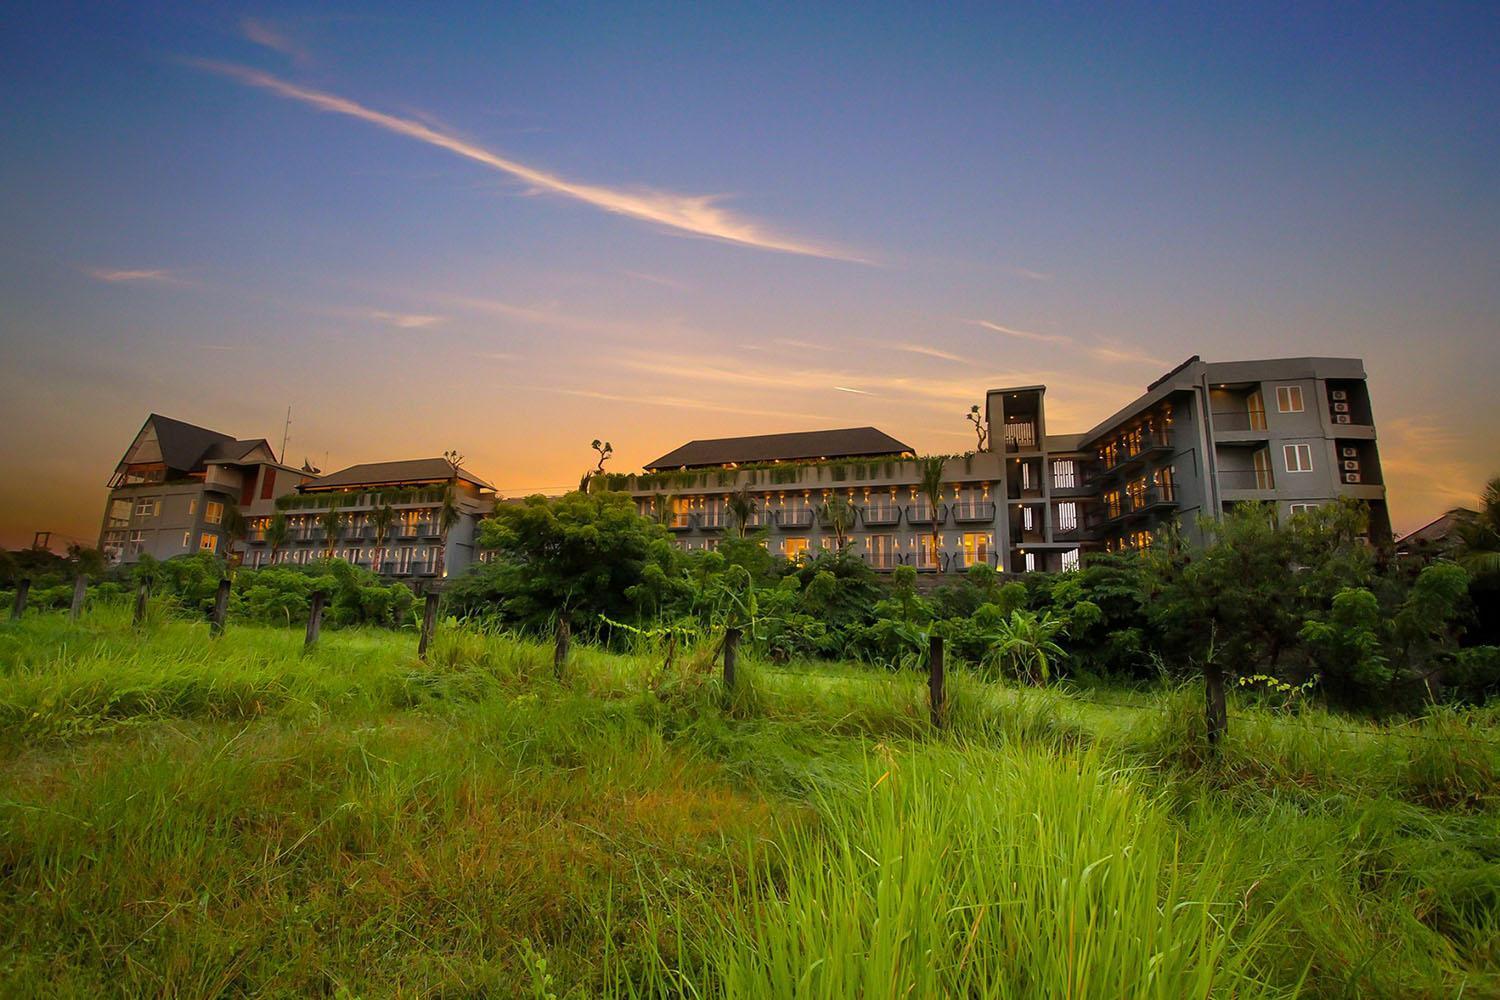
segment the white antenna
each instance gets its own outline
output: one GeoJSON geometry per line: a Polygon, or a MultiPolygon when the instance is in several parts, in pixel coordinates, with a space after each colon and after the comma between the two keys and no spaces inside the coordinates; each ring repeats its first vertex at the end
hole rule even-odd
{"type": "Polygon", "coordinates": [[[285,451],[287,443],[289,439],[289,431],[291,423],[291,416],[292,410],[289,404],[285,421],[283,437],[281,444],[280,454],[278,457],[278,464],[285,464],[285,451]]]}

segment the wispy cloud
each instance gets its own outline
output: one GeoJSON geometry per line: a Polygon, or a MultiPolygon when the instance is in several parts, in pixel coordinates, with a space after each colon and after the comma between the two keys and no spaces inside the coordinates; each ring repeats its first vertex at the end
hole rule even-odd
{"type": "Polygon", "coordinates": [[[823,344],[790,338],[774,338],[771,342],[777,345],[796,349],[820,351],[831,351],[832,347],[823,344]]]}
{"type": "Polygon", "coordinates": [[[892,349],[903,352],[926,356],[948,361],[962,363],[967,363],[967,359],[949,352],[923,345],[909,344],[892,345],[892,349]]]}
{"type": "Polygon", "coordinates": [[[284,31],[264,20],[248,16],[241,19],[239,26],[241,34],[250,42],[276,52],[289,58],[299,65],[305,65],[311,61],[310,53],[304,48],[289,37],[284,31]]]}
{"type": "Polygon", "coordinates": [[[1116,343],[1095,345],[1086,348],[1087,353],[1095,359],[1111,363],[1126,363],[1166,368],[1170,362],[1153,356],[1138,348],[1116,343]]]}
{"type": "Polygon", "coordinates": [[[803,420],[829,420],[826,415],[802,412],[738,407],[727,404],[720,400],[706,400],[655,394],[644,394],[622,395],[589,390],[559,388],[543,386],[529,386],[528,388],[570,396],[608,401],[754,416],[803,420]]]}
{"type": "Polygon", "coordinates": [[[1012,269],[1014,273],[1021,277],[1034,281],[1049,281],[1053,278],[1052,274],[1024,268],[1017,267],[1012,269]]]}
{"type": "Polygon", "coordinates": [[[348,116],[469,159],[528,184],[533,191],[558,195],[613,213],[660,225],[674,231],[760,249],[830,259],[867,263],[871,261],[844,250],[780,235],[757,222],[736,215],[721,207],[723,195],[685,195],[650,189],[627,190],[568,180],[554,173],[531,167],[411,118],[400,117],[373,110],[341,96],[297,85],[265,73],[242,66],[199,60],[194,65],[323,111],[348,116]]]}
{"type": "Polygon", "coordinates": [[[1057,343],[1071,343],[1072,338],[1064,335],[1040,333],[1008,327],[986,320],[975,319],[966,321],[973,325],[1012,337],[1040,342],[1057,343]]]}
{"type": "Polygon", "coordinates": [[[837,391],[847,393],[871,396],[876,394],[869,391],[847,386],[836,385],[832,387],[837,391]]]}
{"type": "Polygon", "coordinates": [[[438,325],[446,321],[447,317],[438,315],[403,313],[385,311],[381,310],[371,310],[366,314],[369,319],[402,329],[423,329],[438,325]]]}
{"type": "Polygon", "coordinates": [[[166,269],[132,269],[86,268],[85,272],[99,280],[111,283],[148,282],[179,284],[185,283],[185,279],[166,269]]]}
{"type": "Polygon", "coordinates": [[[658,285],[680,291],[686,290],[687,285],[678,280],[650,273],[631,270],[622,270],[620,273],[640,281],[658,285]]]}

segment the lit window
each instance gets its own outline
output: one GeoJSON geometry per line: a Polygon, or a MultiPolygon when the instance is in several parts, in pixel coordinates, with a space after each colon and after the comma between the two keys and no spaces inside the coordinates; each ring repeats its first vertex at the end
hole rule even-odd
{"type": "Polygon", "coordinates": [[[784,550],[785,557],[789,560],[795,561],[805,556],[808,551],[808,539],[804,537],[789,537],[785,539],[784,550]]]}
{"type": "Polygon", "coordinates": [[[216,552],[218,539],[216,535],[209,533],[204,533],[200,535],[199,544],[199,551],[216,552]]]}
{"type": "Polygon", "coordinates": [[[197,512],[199,501],[197,497],[190,499],[188,511],[189,516],[195,515],[197,512]]]}
{"type": "Polygon", "coordinates": [[[1063,571],[1077,570],[1080,565],[1080,555],[1078,549],[1064,551],[1061,555],[1060,565],[1063,571]]]}
{"type": "Polygon", "coordinates": [[[1077,504],[1073,502],[1063,502],[1057,506],[1057,523],[1056,527],[1058,531],[1074,531],[1077,527],[1077,504]]]}
{"type": "Polygon", "coordinates": [[[1284,456],[1286,471],[1290,473],[1304,473],[1312,471],[1311,448],[1309,444],[1284,445],[1284,456]]]}
{"type": "Polygon", "coordinates": [[[1283,413],[1303,412],[1304,407],[1302,390],[1300,386],[1293,385],[1291,386],[1277,386],[1277,393],[1278,410],[1283,413]]]}
{"type": "Polygon", "coordinates": [[[1247,395],[1246,402],[1249,427],[1253,430],[1265,430],[1267,426],[1263,398],[1260,390],[1256,390],[1247,395]]]}
{"type": "Polygon", "coordinates": [[[215,501],[209,501],[205,507],[205,513],[204,517],[205,523],[212,524],[219,524],[222,520],[224,508],[222,503],[215,501]]]}
{"type": "Polygon", "coordinates": [[[991,548],[991,536],[987,533],[965,533],[962,537],[962,548],[964,565],[970,566],[988,562],[991,548]]]}
{"type": "Polygon", "coordinates": [[[1065,488],[1074,488],[1076,484],[1076,476],[1075,463],[1071,460],[1056,460],[1052,462],[1053,476],[1053,487],[1058,489],[1065,488]]]}

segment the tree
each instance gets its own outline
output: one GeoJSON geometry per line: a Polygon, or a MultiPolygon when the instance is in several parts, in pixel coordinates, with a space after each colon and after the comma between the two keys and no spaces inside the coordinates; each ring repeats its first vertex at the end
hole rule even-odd
{"type": "Polygon", "coordinates": [[[500,506],[481,526],[481,543],[496,552],[496,561],[476,567],[453,584],[449,593],[456,608],[498,610],[504,619],[538,630],[546,629],[561,615],[575,625],[591,624],[601,616],[625,622],[658,600],[648,581],[648,569],[654,565],[669,579],[681,579],[679,557],[666,530],[638,514],[630,498],[620,493],[572,493],[556,498],[533,496],[520,503],[500,506]]]}
{"type": "Polygon", "coordinates": [[[848,542],[848,533],[854,522],[855,516],[855,509],[848,499],[835,492],[823,503],[820,514],[821,520],[834,534],[836,550],[842,552],[848,542]]]}
{"type": "Polygon", "coordinates": [[[612,456],[613,451],[612,444],[608,442],[602,442],[598,439],[594,439],[591,443],[591,448],[598,453],[598,460],[595,468],[585,473],[580,482],[579,492],[588,492],[593,479],[603,474],[605,462],[612,456]]]}
{"type": "Polygon", "coordinates": [[[373,561],[373,572],[378,575],[383,564],[385,552],[385,544],[395,525],[397,518],[394,508],[388,503],[383,503],[371,513],[370,520],[374,533],[375,550],[373,561]]]}
{"type": "Polygon", "coordinates": [[[458,503],[457,486],[459,481],[463,456],[455,450],[448,450],[442,456],[449,466],[450,476],[444,490],[437,516],[437,523],[439,535],[439,549],[436,569],[438,578],[443,579],[446,574],[446,556],[450,531],[461,521],[462,511],[458,503]]]}
{"type": "Polygon", "coordinates": [[[935,570],[940,568],[941,529],[940,508],[942,502],[946,460],[940,456],[929,456],[919,460],[919,487],[922,494],[929,504],[931,517],[931,552],[935,570]]]}
{"type": "Polygon", "coordinates": [[[1455,527],[1458,542],[1457,549],[1458,562],[1477,579],[1488,579],[1500,577],[1500,477],[1495,477],[1488,482],[1481,498],[1480,511],[1468,513],[1459,520],[1455,527]]]}
{"type": "Polygon", "coordinates": [[[279,547],[286,542],[289,531],[288,519],[283,511],[278,509],[273,514],[266,528],[265,535],[268,544],[271,563],[275,563],[279,547]]]}
{"type": "Polygon", "coordinates": [[[973,404],[967,416],[968,421],[974,425],[977,437],[977,444],[976,451],[983,452],[988,438],[988,430],[984,423],[979,404],[973,404]]]}
{"type": "Polygon", "coordinates": [[[337,508],[331,505],[319,516],[319,524],[323,533],[325,545],[324,558],[331,559],[339,533],[341,522],[341,516],[337,508]]]}
{"type": "MultiPolygon", "coordinates": [[[[104,575],[107,569],[107,564],[103,554],[97,549],[80,545],[75,543],[67,547],[68,558],[72,565],[73,573],[85,575],[96,579],[104,575]]],[[[4,577],[3,570],[0,570],[0,578],[4,577]]],[[[3,555],[0,555],[0,562],[3,562],[3,555]]]]}
{"type": "Polygon", "coordinates": [[[744,484],[727,496],[726,504],[738,538],[746,538],[749,532],[750,524],[757,511],[756,499],[750,490],[749,484],[744,484]]]}
{"type": "Polygon", "coordinates": [[[248,532],[248,523],[237,507],[226,505],[221,519],[220,528],[226,540],[225,550],[223,554],[226,560],[230,560],[233,556],[237,546],[246,536],[248,532]]]}

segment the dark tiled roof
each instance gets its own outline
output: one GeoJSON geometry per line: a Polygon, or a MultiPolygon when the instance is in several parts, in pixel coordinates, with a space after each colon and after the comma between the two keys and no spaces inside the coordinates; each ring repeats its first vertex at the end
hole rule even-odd
{"type": "MultiPolygon", "coordinates": [[[[430,458],[409,460],[358,464],[322,477],[303,486],[304,491],[330,489],[342,489],[359,486],[373,486],[446,481],[454,476],[452,468],[444,458],[430,458]]],[[[493,485],[459,467],[458,477],[485,489],[494,490],[493,485]]]]}
{"type": "Polygon", "coordinates": [[[171,469],[185,472],[200,471],[205,456],[214,446],[235,442],[234,436],[225,434],[152,413],[147,420],[155,429],[164,464],[171,469]]]}
{"type": "Polygon", "coordinates": [[[270,448],[269,442],[264,439],[250,439],[246,440],[231,440],[213,445],[203,457],[204,462],[235,462],[243,460],[247,455],[259,447],[270,448]]]}
{"type": "Polygon", "coordinates": [[[850,428],[692,441],[643,466],[647,471],[783,461],[885,456],[913,452],[911,447],[873,427],[850,428]]]}

